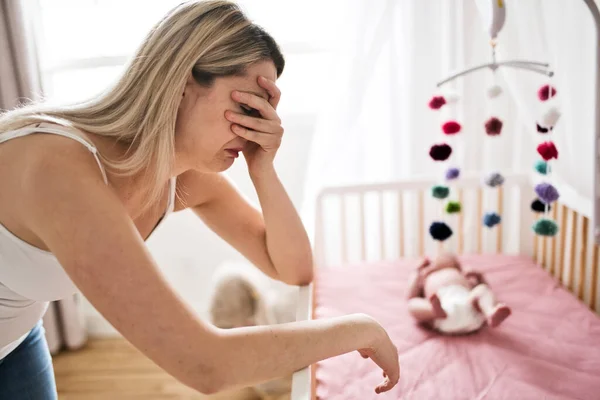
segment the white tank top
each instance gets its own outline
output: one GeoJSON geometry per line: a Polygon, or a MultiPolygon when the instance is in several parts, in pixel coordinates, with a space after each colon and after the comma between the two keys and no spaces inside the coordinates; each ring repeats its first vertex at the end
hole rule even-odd
{"type": "MultiPolygon", "coordinates": [[[[52,253],[33,246],[15,236],[0,223],[0,361],[22,342],[30,331],[43,316],[50,301],[60,300],[76,293],[77,288],[52,253]]],[[[73,132],[73,128],[48,124],[39,124],[34,127],[27,127],[0,134],[0,144],[9,140],[35,133],[55,134],[73,139],[85,146],[95,157],[103,177],[104,182],[108,184],[105,170],[97,153],[96,147],[73,132]]],[[[170,192],[166,212],[152,232],[162,223],[168,214],[172,212],[174,205],[176,181],[174,177],[170,181],[170,192]]]]}

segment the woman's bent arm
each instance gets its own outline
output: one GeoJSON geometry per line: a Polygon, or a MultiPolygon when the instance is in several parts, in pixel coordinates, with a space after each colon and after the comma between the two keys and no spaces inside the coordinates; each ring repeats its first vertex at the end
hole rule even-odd
{"type": "Polygon", "coordinates": [[[129,341],[158,365],[179,380],[201,392],[208,393],[279,377],[323,359],[359,349],[382,367],[389,377],[382,386],[382,391],[393,387],[397,380],[397,353],[383,329],[368,317],[351,316],[328,320],[295,323],[272,327],[259,327],[222,331],[203,323],[172,290],[151,257],[137,230],[117,196],[102,182],[96,163],[85,150],[68,155],[46,150],[44,159],[29,166],[23,173],[22,186],[17,194],[22,201],[20,214],[28,226],[53,252],[78,288],[105,318],[129,341]]]}

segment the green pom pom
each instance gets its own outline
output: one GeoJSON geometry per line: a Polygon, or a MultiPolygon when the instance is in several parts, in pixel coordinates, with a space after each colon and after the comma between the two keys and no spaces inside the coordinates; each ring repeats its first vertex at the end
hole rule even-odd
{"type": "Polygon", "coordinates": [[[450,201],[446,204],[445,211],[450,214],[455,213],[459,213],[461,210],[461,203],[457,201],[450,201]]]}
{"type": "Polygon", "coordinates": [[[434,198],[440,199],[444,199],[448,197],[450,191],[448,187],[446,186],[440,185],[436,185],[431,189],[431,193],[434,198]]]}
{"type": "Polygon", "coordinates": [[[548,166],[547,162],[542,160],[538,160],[535,165],[535,170],[539,173],[543,175],[546,175],[548,166]]]}
{"type": "Polygon", "coordinates": [[[555,236],[559,229],[557,223],[551,219],[541,218],[534,223],[532,227],[533,231],[537,234],[543,236],[555,236]]]}

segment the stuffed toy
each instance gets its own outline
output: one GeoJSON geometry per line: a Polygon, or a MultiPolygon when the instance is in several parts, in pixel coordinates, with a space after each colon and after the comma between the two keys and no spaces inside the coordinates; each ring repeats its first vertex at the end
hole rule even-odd
{"type": "Polygon", "coordinates": [[[432,262],[426,258],[416,269],[410,281],[408,291],[409,311],[416,321],[441,333],[448,334],[465,334],[475,332],[486,325],[493,328],[499,326],[511,313],[511,309],[506,305],[497,301],[493,293],[481,273],[473,270],[469,271],[463,268],[455,255],[446,253],[439,256],[432,262]]]}
{"type": "MultiPolygon", "coordinates": [[[[281,324],[295,321],[295,315],[298,302],[298,287],[290,286],[267,277],[251,265],[244,263],[239,264],[225,264],[218,269],[214,276],[213,289],[209,303],[209,318],[212,324],[223,329],[229,329],[238,327],[281,324]]],[[[265,400],[288,400],[290,397],[292,377],[288,376],[256,385],[252,388],[256,393],[258,399],[265,400]]]]}

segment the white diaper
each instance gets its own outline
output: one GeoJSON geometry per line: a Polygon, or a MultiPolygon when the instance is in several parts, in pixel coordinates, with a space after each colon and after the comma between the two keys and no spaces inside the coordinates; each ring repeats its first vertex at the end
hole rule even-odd
{"type": "Polygon", "coordinates": [[[433,324],[435,329],[445,333],[466,333],[475,331],[482,327],[485,322],[485,317],[475,309],[470,299],[470,290],[460,285],[450,285],[440,289],[437,294],[443,308],[447,315],[445,319],[436,319],[433,324]]]}

